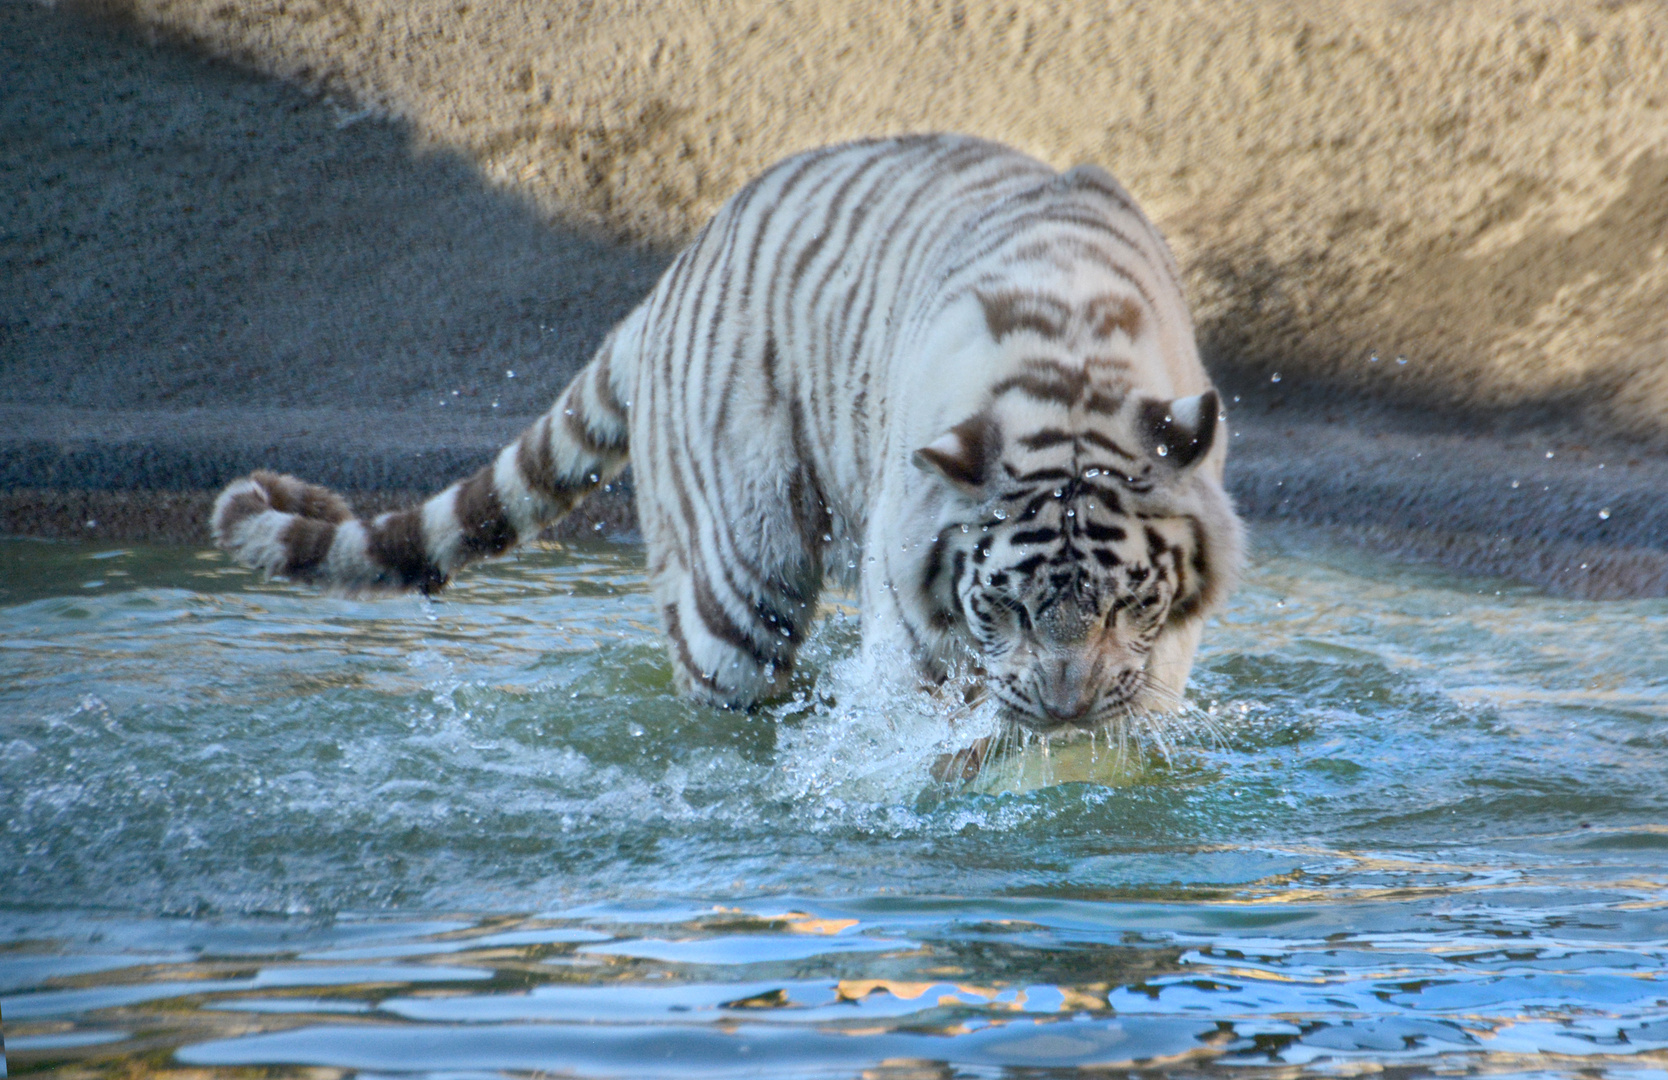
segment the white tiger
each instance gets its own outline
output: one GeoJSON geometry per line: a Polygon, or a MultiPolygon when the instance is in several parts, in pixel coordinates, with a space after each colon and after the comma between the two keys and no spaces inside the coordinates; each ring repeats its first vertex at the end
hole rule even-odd
{"type": "Polygon", "coordinates": [[[1229,591],[1241,556],[1241,529],[1220,483],[1226,451],[1219,400],[1201,366],[1178,275],[1165,242],[1117,181],[1095,166],[1060,173],[1001,144],[946,134],[862,141],[810,151],[779,163],[731,198],[541,418],[487,467],[414,508],[359,521],[333,492],[264,471],[228,485],[213,508],[213,536],[241,562],[276,575],[353,590],[439,590],[461,566],[531,538],[625,468],[629,445],[648,568],[681,690],[715,703],[742,708],[782,691],[828,572],[856,565],[865,651],[905,650],[932,681],[965,662],[1020,725],[1046,731],[1179,703],[1205,616],[1229,591]]]}

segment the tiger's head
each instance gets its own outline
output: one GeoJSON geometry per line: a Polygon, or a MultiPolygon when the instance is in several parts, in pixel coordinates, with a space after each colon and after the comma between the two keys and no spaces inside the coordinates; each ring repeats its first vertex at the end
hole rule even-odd
{"type": "Polygon", "coordinates": [[[988,687],[1014,722],[1038,731],[1093,725],[1146,702],[1150,658],[1161,635],[1205,614],[1229,589],[1239,556],[1236,520],[1215,476],[1202,466],[1215,440],[1221,403],[1214,391],[1172,401],[1063,383],[1060,369],[1040,366],[1014,394],[999,385],[988,406],[914,454],[915,464],[941,480],[947,496],[920,587],[941,629],[961,623],[981,659],[988,687]]]}

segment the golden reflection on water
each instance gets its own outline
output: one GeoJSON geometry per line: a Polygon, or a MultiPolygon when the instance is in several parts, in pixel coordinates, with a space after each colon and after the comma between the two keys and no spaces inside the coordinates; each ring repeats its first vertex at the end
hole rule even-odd
{"type": "MultiPolygon", "coordinates": [[[[544,1066],[582,1070],[561,1049],[578,1028],[628,1037],[753,1039],[766,1030],[875,1046],[840,1075],[999,1065],[1231,1061],[1234,1076],[1383,1067],[1497,1069],[1528,1061],[1602,1069],[1662,1064],[1668,1029],[1663,806],[1668,605],[1584,604],[1277,550],[1260,564],[1202,652],[1194,705],[1213,723],[1196,739],[1118,748],[1106,739],[1055,740],[996,757],[976,784],[948,791],[925,778],[931,740],[861,743],[897,717],[883,709],[849,723],[815,680],[855,648],[850,613],[832,604],[796,709],[745,716],[695,708],[673,697],[636,555],[606,548],[543,552],[472,577],[444,604],[342,602],[256,582],[204,552],[86,551],[68,545],[36,553],[40,574],[0,583],[0,637],[24,677],[0,690],[1,915],[10,922],[0,962],[21,971],[3,1007],[14,1069],[57,1060],[87,1075],[192,1075],[169,1054],[210,1045],[229,1062],[258,1035],[317,1038],[305,1055],[263,1061],[276,1074],[340,1075],[361,1041],[419,1034],[439,1048],[489,1030],[492,1041],[555,1030],[544,1066]],[[379,920],[404,910],[452,927],[378,938],[379,920]]],[[[395,1053],[390,1071],[425,1066],[395,1053]]]]}

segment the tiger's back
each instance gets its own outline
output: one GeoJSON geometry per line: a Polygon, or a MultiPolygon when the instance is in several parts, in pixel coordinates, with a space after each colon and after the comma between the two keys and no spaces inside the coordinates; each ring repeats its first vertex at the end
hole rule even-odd
{"type": "Polygon", "coordinates": [[[1225,447],[1173,263],[1162,239],[1110,175],[1088,166],[1061,173],[999,144],[941,134],[816,149],[775,166],[731,198],[541,420],[485,469],[415,509],[362,524],[338,508],[313,518],[302,504],[327,505],[319,489],[267,474],[232,484],[216,509],[216,536],[242,558],[271,571],[357,587],[436,587],[461,565],[530,536],[632,460],[651,574],[681,686],[718,703],[747,704],[778,691],[808,627],[829,562],[857,564],[866,648],[906,650],[931,677],[964,660],[981,666],[1016,720],[1039,727],[1099,721],[1116,710],[1177,700],[1204,615],[1225,593],[1239,559],[1239,529],[1219,483],[1225,447]]]}

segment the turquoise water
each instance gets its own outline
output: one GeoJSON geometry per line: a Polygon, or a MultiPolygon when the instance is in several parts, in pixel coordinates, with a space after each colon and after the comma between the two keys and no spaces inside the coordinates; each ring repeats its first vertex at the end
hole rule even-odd
{"type": "Polygon", "coordinates": [[[1194,680],[1195,713],[1132,744],[1030,745],[964,790],[933,782],[931,762],[989,728],[990,718],[859,669],[853,615],[834,603],[808,649],[792,702],[751,715],[700,709],[673,696],[635,548],[602,544],[544,549],[474,572],[441,601],[332,599],[258,581],[208,550],[0,542],[0,1017],[12,1073],[63,1067],[112,1075],[257,1065],[267,1075],[552,1073],[578,1076],[1051,1077],[1092,1067],[1254,1075],[1375,1071],[1650,1075],[1668,1062],[1668,601],[1583,604],[1505,583],[1410,569],[1290,534],[1264,534],[1245,588],[1208,636],[1194,680]]]}

